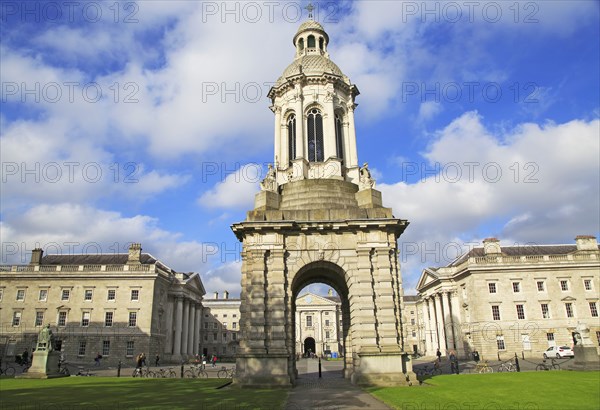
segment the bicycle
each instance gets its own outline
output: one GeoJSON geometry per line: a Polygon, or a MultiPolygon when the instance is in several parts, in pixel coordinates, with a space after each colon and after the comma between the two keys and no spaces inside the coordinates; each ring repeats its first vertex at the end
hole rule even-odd
{"type": "Polygon", "coordinates": [[[419,370],[417,370],[417,375],[420,379],[421,378],[428,376],[441,375],[442,371],[438,362],[436,361],[435,360],[432,367],[425,366],[425,367],[419,370]]]}
{"type": "Polygon", "coordinates": [[[516,372],[517,370],[515,365],[510,361],[507,362],[503,363],[499,366],[498,372],[516,372]]]}
{"type": "Polygon", "coordinates": [[[493,373],[493,368],[489,366],[489,365],[486,360],[482,363],[477,363],[475,367],[474,371],[478,373],[493,373]]]}
{"type": "Polygon", "coordinates": [[[236,368],[234,365],[231,369],[227,369],[224,365],[218,372],[217,374],[218,378],[228,378],[233,379],[235,376],[236,372],[236,368]]]}
{"type": "Polygon", "coordinates": [[[176,372],[171,368],[166,369],[162,368],[159,368],[154,371],[149,373],[153,373],[153,376],[149,376],[147,377],[162,378],[176,378],[177,376],[176,372]]]}
{"type": "Polygon", "coordinates": [[[196,366],[191,366],[189,369],[184,372],[184,377],[189,378],[208,378],[208,373],[199,365],[194,365],[196,366]]]}
{"type": "Polygon", "coordinates": [[[548,365],[545,360],[541,363],[536,366],[536,371],[542,371],[557,370],[561,370],[560,365],[554,361],[556,360],[552,358],[552,364],[548,365]]]}
{"type": "Polygon", "coordinates": [[[0,360],[0,376],[4,375],[5,376],[14,376],[15,374],[15,368],[9,365],[6,365],[3,369],[1,365],[2,364],[0,360]]]}
{"type": "Polygon", "coordinates": [[[132,377],[139,377],[143,378],[144,377],[148,378],[151,377],[155,377],[154,372],[150,371],[148,367],[147,366],[145,370],[142,368],[139,367],[135,368],[132,374],[132,377]]]}

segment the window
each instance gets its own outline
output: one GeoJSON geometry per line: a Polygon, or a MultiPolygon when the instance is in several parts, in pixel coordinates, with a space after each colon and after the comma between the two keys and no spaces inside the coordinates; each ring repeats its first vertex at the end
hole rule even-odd
{"type": "Polygon", "coordinates": [[[319,47],[322,51],[323,49],[324,41],[323,37],[319,37],[319,47]]]}
{"type": "Polygon", "coordinates": [[[204,341],[208,341],[208,335],[206,334],[204,334],[204,341]]]}
{"type": "Polygon", "coordinates": [[[110,289],[108,290],[107,299],[109,301],[115,301],[116,299],[116,290],[114,289],[110,289]]]}
{"type": "Polygon", "coordinates": [[[512,284],[514,294],[515,293],[519,293],[520,291],[520,282],[513,282],[512,284]]]}
{"type": "Polygon", "coordinates": [[[560,282],[560,286],[562,291],[567,291],[569,290],[568,281],[566,280],[561,280],[560,282]]]}
{"type": "Polygon", "coordinates": [[[505,350],[505,346],[504,337],[501,335],[500,335],[496,337],[497,345],[498,350],[505,350]]]}
{"type": "Polygon", "coordinates": [[[312,327],[312,316],[308,315],[307,317],[306,315],[306,326],[308,327],[312,327]]]}
{"type": "Polygon", "coordinates": [[[217,329],[218,327],[218,326],[217,322],[214,322],[213,325],[213,329],[217,329]]]}
{"type": "Polygon", "coordinates": [[[493,305],[492,308],[492,312],[493,320],[501,320],[500,317],[500,313],[499,306],[497,305],[493,305]]]}
{"type": "Polygon", "coordinates": [[[214,318],[218,318],[218,314],[214,314],[214,318]]]}
{"type": "Polygon", "coordinates": [[[326,310],[325,315],[329,315],[329,312],[327,311],[326,310]]]}
{"type": "Polygon", "coordinates": [[[127,341],[126,346],[126,356],[131,357],[134,355],[134,341],[127,341]]]}
{"type": "Polygon", "coordinates": [[[307,47],[310,48],[315,48],[316,46],[316,41],[314,36],[313,35],[309,35],[307,41],[307,47]]]}
{"type": "Polygon", "coordinates": [[[598,343],[600,347],[600,331],[596,331],[596,335],[598,342],[598,343]]]}
{"type": "Polygon", "coordinates": [[[232,340],[236,340],[237,338],[237,334],[236,333],[232,333],[232,340]]]}
{"type": "Polygon", "coordinates": [[[82,315],[81,326],[85,327],[88,326],[89,326],[90,320],[90,316],[91,316],[90,312],[83,312],[82,315]]]}
{"type": "Polygon", "coordinates": [[[413,338],[416,337],[416,332],[414,331],[412,331],[412,334],[411,334],[413,338]]]}
{"type": "Polygon", "coordinates": [[[304,40],[302,37],[299,41],[299,45],[300,51],[303,51],[304,47],[304,40]]]}
{"type": "Polygon", "coordinates": [[[337,114],[336,113],[335,120],[336,154],[339,159],[344,159],[343,140],[343,124],[341,116],[337,114]]]}
{"type": "Polygon", "coordinates": [[[217,333],[215,333],[217,332],[213,333],[213,341],[215,341],[216,343],[217,339],[217,333]]]}
{"type": "Polygon", "coordinates": [[[488,283],[489,294],[490,293],[496,293],[496,283],[490,282],[492,283],[488,283]]]}
{"type": "Polygon", "coordinates": [[[235,329],[237,328],[237,322],[233,322],[232,324],[232,328],[235,329]]]}
{"type": "Polygon", "coordinates": [[[598,311],[597,307],[596,302],[589,302],[589,305],[592,318],[593,317],[598,317],[598,311]]]}
{"type": "Polygon", "coordinates": [[[588,279],[585,279],[584,282],[584,287],[586,291],[591,291],[592,289],[592,280],[588,279]]]}
{"type": "Polygon", "coordinates": [[[206,321],[204,324],[204,329],[208,329],[208,324],[206,321]]]}
{"type": "Polygon", "coordinates": [[[19,301],[24,301],[25,297],[25,290],[23,289],[18,289],[17,291],[16,300],[19,301]]]}
{"type": "Polygon", "coordinates": [[[228,315],[227,314],[223,314],[223,318],[226,318],[228,315]]]}
{"type": "Polygon", "coordinates": [[[330,326],[330,323],[328,319],[326,320],[325,321],[325,326],[330,326]]]}
{"type": "Polygon", "coordinates": [[[131,291],[131,301],[138,301],[139,299],[139,291],[138,289],[134,289],[132,290],[131,291]]]}
{"type": "Polygon", "coordinates": [[[414,311],[410,311],[410,314],[413,315],[414,315],[414,311]]]}
{"type": "Polygon", "coordinates": [[[225,330],[227,327],[227,322],[223,322],[222,325],[225,330]]]}
{"type": "Polygon", "coordinates": [[[68,289],[63,289],[61,293],[61,300],[64,301],[68,301],[70,297],[70,290],[68,289]]]}
{"type": "Polygon", "coordinates": [[[84,292],[84,300],[87,301],[91,301],[92,299],[93,294],[93,290],[89,289],[86,289],[84,292]]]}
{"type": "Polygon", "coordinates": [[[13,314],[12,326],[20,326],[21,319],[22,313],[21,311],[14,311],[13,314]]]}
{"type": "Polygon", "coordinates": [[[554,333],[551,332],[546,334],[547,338],[547,341],[550,342],[554,342],[555,340],[554,333]]]}
{"type": "Polygon", "coordinates": [[[86,342],[85,340],[81,340],[79,341],[78,350],[78,356],[85,356],[86,352],[86,342]]]}
{"type": "Polygon", "coordinates": [[[233,317],[236,318],[237,316],[237,314],[233,314],[233,317]]]}
{"type": "Polygon", "coordinates": [[[225,342],[227,338],[227,333],[223,333],[222,336],[222,341],[223,341],[225,342]]]}
{"type": "Polygon", "coordinates": [[[39,301],[47,301],[48,290],[46,289],[40,289],[39,294],[39,301]]]}
{"type": "Polygon", "coordinates": [[[516,306],[517,314],[517,318],[523,320],[521,319],[525,319],[524,306],[525,305],[519,304],[517,305],[516,306]]]}
{"type": "Polygon", "coordinates": [[[296,116],[293,114],[289,116],[287,123],[288,133],[288,152],[290,164],[293,159],[297,158],[296,157],[296,116]]]}
{"type": "Polygon", "coordinates": [[[129,312],[128,326],[131,327],[135,327],[137,324],[137,312],[135,311],[131,311],[133,312],[129,312]]]}
{"type": "Polygon", "coordinates": [[[105,356],[109,356],[110,354],[110,340],[104,340],[102,343],[102,355],[105,356]]]}
{"type": "Polygon", "coordinates": [[[536,283],[538,292],[544,292],[545,290],[545,282],[543,281],[537,281],[536,283]]]}
{"type": "Polygon", "coordinates": [[[67,312],[65,311],[60,311],[58,316],[58,320],[57,322],[58,326],[64,327],[67,323],[67,312]]]}
{"type": "Polygon", "coordinates": [[[62,351],[63,344],[62,340],[58,339],[54,341],[54,350],[58,351],[62,351]]]}
{"type": "Polygon", "coordinates": [[[330,338],[330,333],[331,332],[327,331],[325,333],[325,338],[328,339],[330,338]]]}
{"type": "Polygon", "coordinates": [[[43,325],[44,313],[43,311],[36,311],[35,324],[35,326],[41,326],[43,325]]]}
{"type": "Polygon", "coordinates": [[[315,108],[309,111],[307,121],[308,149],[308,158],[309,162],[321,162],[324,160],[323,143],[323,122],[321,113],[319,109],[315,108]]]}
{"type": "Polygon", "coordinates": [[[570,318],[574,317],[573,307],[572,303],[565,303],[566,314],[568,318],[570,318]]]}
{"type": "Polygon", "coordinates": [[[411,325],[415,325],[415,319],[413,318],[411,318],[411,325]]]}
{"type": "Polygon", "coordinates": [[[550,319],[549,308],[548,304],[541,304],[542,317],[545,319],[550,319]]]}
{"type": "Polygon", "coordinates": [[[105,324],[103,324],[107,327],[111,327],[113,323],[113,316],[114,312],[110,311],[109,312],[105,312],[105,324]]]}

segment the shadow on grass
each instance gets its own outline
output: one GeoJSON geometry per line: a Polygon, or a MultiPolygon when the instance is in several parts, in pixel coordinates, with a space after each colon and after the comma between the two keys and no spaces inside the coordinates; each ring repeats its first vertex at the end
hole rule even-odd
{"type": "Polygon", "coordinates": [[[283,408],[288,391],[279,389],[242,389],[230,387],[216,389],[228,381],[211,379],[143,379],[84,377],[70,377],[61,379],[39,380],[3,379],[0,383],[0,409],[95,409],[190,409],[278,409],[283,408]]]}

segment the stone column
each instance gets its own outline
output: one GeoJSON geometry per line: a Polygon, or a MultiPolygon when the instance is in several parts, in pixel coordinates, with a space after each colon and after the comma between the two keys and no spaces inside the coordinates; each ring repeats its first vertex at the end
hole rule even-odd
{"type": "Polygon", "coordinates": [[[331,157],[337,157],[336,152],[336,148],[337,142],[335,136],[335,113],[333,97],[333,86],[332,89],[327,92],[325,108],[325,112],[323,117],[324,145],[324,161],[331,157]]]}
{"type": "Polygon", "coordinates": [[[358,166],[358,160],[356,142],[355,122],[354,117],[354,110],[356,106],[353,102],[347,105],[348,111],[349,132],[348,141],[349,139],[348,150],[349,158],[347,158],[347,167],[354,167],[358,166]]]}
{"type": "Polygon", "coordinates": [[[187,350],[190,355],[194,353],[194,340],[196,332],[195,325],[195,305],[194,301],[190,300],[189,305],[189,320],[188,325],[189,329],[188,338],[188,343],[187,350]]]}
{"type": "Polygon", "coordinates": [[[181,356],[181,346],[182,336],[183,314],[183,297],[179,296],[176,298],[175,321],[175,330],[173,346],[173,356],[177,361],[181,356]]]}
{"type": "Polygon", "coordinates": [[[429,319],[428,313],[429,307],[429,299],[424,297],[422,305],[422,310],[423,336],[425,340],[425,350],[424,355],[430,355],[436,351],[432,348],[429,319]]]}
{"type": "Polygon", "coordinates": [[[199,354],[200,352],[199,347],[202,322],[201,320],[202,316],[202,306],[198,303],[195,307],[195,328],[193,346],[193,354],[199,354]]]}
{"type": "Polygon", "coordinates": [[[173,305],[173,301],[167,298],[166,318],[165,337],[164,353],[169,355],[173,353],[173,316],[174,312],[173,305]]]}
{"type": "Polygon", "coordinates": [[[377,320],[379,339],[379,344],[382,352],[399,352],[401,349],[399,342],[401,338],[399,334],[402,323],[398,323],[394,314],[398,307],[395,302],[395,288],[392,279],[392,262],[390,258],[391,249],[387,248],[380,248],[376,250],[375,256],[376,264],[373,265],[373,269],[375,297],[377,312],[377,320]]]}
{"type": "Polygon", "coordinates": [[[275,132],[274,139],[274,150],[275,156],[274,161],[280,161],[283,165],[287,166],[288,160],[288,154],[285,148],[287,139],[286,135],[283,141],[281,132],[282,128],[281,119],[281,114],[282,108],[274,105],[271,108],[275,115],[275,124],[274,128],[275,132]]]}
{"type": "Polygon", "coordinates": [[[379,351],[375,307],[373,301],[372,275],[371,252],[371,248],[359,248],[357,251],[357,271],[355,275],[357,281],[351,284],[352,288],[349,293],[354,296],[350,309],[352,316],[353,330],[356,332],[352,336],[355,345],[359,351],[379,351]]]}
{"type": "Polygon", "coordinates": [[[440,350],[442,354],[446,354],[446,350],[447,350],[445,333],[444,324],[444,320],[441,301],[441,294],[437,293],[433,295],[436,316],[435,320],[436,328],[438,336],[438,343],[440,350]]]}
{"type": "Polygon", "coordinates": [[[450,294],[450,312],[452,320],[453,338],[456,347],[457,353],[461,358],[465,355],[464,346],[462,336],[460,314],[460,307],[457,290],[455,288],[450,294]]]}
{"type": "Polygon", "coordinates": [[[182,355],[188,355],[188,345],[189,323],[189,299],[184,299],[183,313],[182,326],[181,349],[182,355]]]}
{"type": "Polygon", "coordinates": [[[287,309],[285,297],[286,295],[284,271],[285,267],[284,256],[284,251],[281,247],[280,249],[272,249],[268,259],[269,263],[267,268],[268,272],[265,272],[265,282],[267,282],[268,299],[266,301],[266,311],[268,347],[269,354],[280,354],[287,357],[288,351],[286,347],[286,319],[287,309]]]}
{"type": "Polygon", "coordinates": [[[445,342],[448,349],[455,349],[454,341],[452,335],[452,326],[450,310],[449,299],[449,292],[445,291],[439,293],[442,301],[443,315],[443,319],[445,338],[445,342]]]}
{"type": "Polygon", "coordinates": [[[296,145],[296,154],[297,158],[301,158],[308,159],[306,153],[305,147],[306,143],[306,138],[304,130],[305,128],[305,123],[303,101],[303,97],[301,84],[297,83],[296,86],[296,98],[297,96],[295,107],[297,124],[296,145]]]}

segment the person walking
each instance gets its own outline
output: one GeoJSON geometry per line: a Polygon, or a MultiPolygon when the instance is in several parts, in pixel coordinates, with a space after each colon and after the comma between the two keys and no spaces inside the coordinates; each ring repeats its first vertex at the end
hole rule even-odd
{"type": "Polygon", "coordinates": [[[438,347],[436,354],[438,362],[442,363],[441,362],[441,358],[442,354],[439,348],[438,347]]]}
{"type": "Polygon", "coordinates": [[[217,356],[215,355],[213,355],[212,360],[212,366],[213,368],[216,367],[217,360],[217,356]]]}
{"type": "Polygon", "coordinates": [[[102,356],[98,351],[97,354],[95,358],[94,359],[95,363],[95,367],[99,367],[100,365],[100,361],[102,358],[102,356]]]}
{"type": "Polygon", "coordinates": [[[155,367],[158,367],[159,366],[160,358],[159,354],[156,354],[155,359],[155,367]]]}
{"type": "Polygon", "coordinates": [[[454,351],[452,350],[450,353],[449,358],[451,366],[451,373],[454,374],[459,374],[458,363],[458,359],[454,351]]]}
{"type": "Polygon", "coordinates": [[[29,363],[29,353],[27,347],[22,354],[22,357],[21,355],[23,365],[25,365],[29,363]]]}

